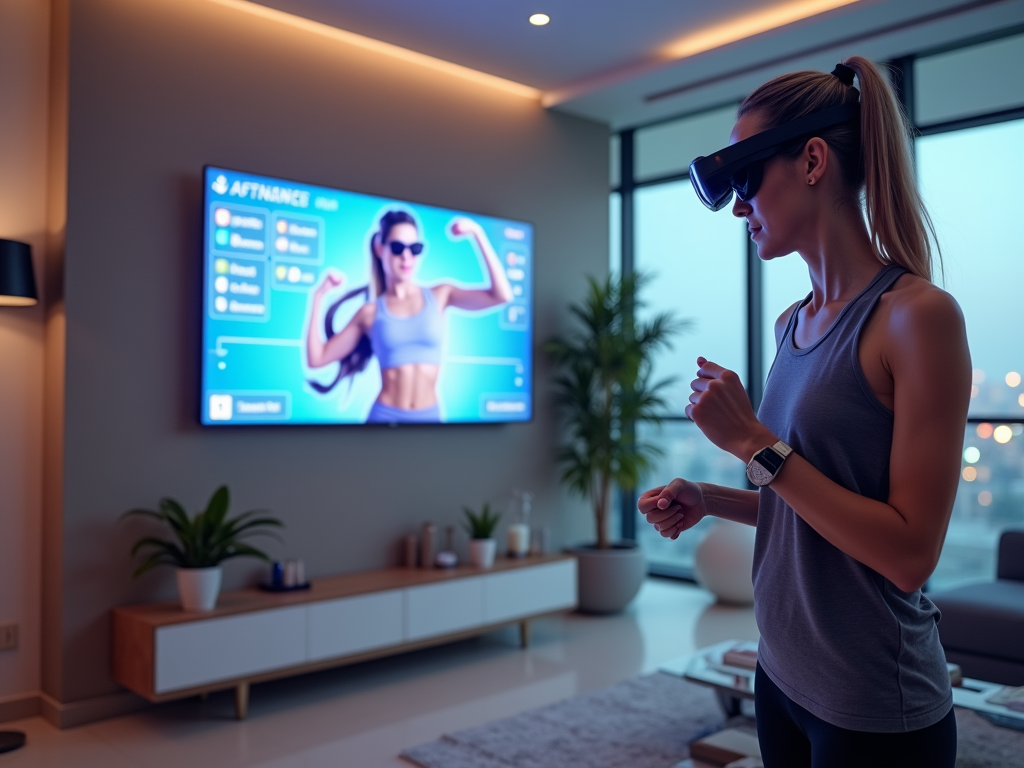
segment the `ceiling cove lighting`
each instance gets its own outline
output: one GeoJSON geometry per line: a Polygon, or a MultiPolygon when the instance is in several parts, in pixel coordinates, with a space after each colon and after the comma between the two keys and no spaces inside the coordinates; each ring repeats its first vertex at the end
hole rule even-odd
{"type": "Polygon", "coordinates": [[[548,24],[551,19],[547,14],[541,13],[535,13],[528,18],[531,25],[538,26],[543,26],[548,24]]]}
{"type": "Polygon", "coordinates": [[[707,51],[844,6],[852,4],[859,0],[794,0],[738,17],[718,25],[698,30],[682,37],[666,46],[661,52],[667,59],[681,59],[707,51]]]}
{"type": "Polygon", "coordinates": [[[530,100],[540,100],[542,93],[538,89],[391,44],[244,0],[207,0],[213,3],[286,25],[293,28],[316,34],[437,71],[504,91],[530,100]]]}

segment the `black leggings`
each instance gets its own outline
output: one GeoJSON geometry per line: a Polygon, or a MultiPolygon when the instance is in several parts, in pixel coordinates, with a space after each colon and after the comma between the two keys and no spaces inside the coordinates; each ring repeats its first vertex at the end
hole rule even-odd
{"type": "Polygon", "coordinates": [[[910,732],[880,733],[849,730],[825,722],[791,700],[764,672],[758,664],[755,681],[755,711],[758,737],[764,768],[953,768],[956,760],[957,736],[955,716],[952,708],[942,720],[928,727],[910,732]]]}

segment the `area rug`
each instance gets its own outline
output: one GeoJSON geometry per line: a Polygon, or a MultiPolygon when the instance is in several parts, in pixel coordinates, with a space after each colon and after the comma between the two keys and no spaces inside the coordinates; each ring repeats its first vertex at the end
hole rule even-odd
{"type": "MultiPolygon", "coordinates": [[[[724,726],[722,713],[711,690],[660,672],[630,679],[606,688],[470,729],[446,735],[436,741],[402,751],[401,757],[424,768],[668,768],[689,757],[687,744],[724,726]]],[[[959,738],[957,768],[1009,768],[1020,765],[1024,750],[1024,732],[994,726],[969,710],[956,709],[959,738]]]]}

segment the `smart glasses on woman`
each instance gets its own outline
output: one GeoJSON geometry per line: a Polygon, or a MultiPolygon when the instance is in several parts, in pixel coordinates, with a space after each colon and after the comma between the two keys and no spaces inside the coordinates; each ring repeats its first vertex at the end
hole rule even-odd
{"type": "Polygon", "coordinates": [[[421,241],[408,244],[397,240],[393,240],[388,243],[389,248],[392,255],[397,256],[402,255],[407,248],[413,255],[418,256],[424,251],[424,245],[421,241]]]}
{"type": "Polygon", "coordinates": [[[719,211],[730,203],[734,192],[745,203],[756,195],[762,180],[765,161],[775,155],[788,143],[834,125],[859,120],[859,103],[850,103],[812,113],[759,133],[725,148],[708,157],[698,157],[690,165],[690,180],[701,202],[712,211],[719,211]]]}

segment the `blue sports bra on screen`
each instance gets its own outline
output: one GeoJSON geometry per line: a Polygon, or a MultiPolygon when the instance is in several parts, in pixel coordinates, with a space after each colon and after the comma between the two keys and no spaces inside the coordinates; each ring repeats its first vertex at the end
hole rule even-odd
{"type": "Polygon", "coordinates": [[[377,298],[375,319],[369,331],[373,352],[377,357],[382,370],[408,364],[428,364],[439,365],[441,361],[444,329],[442,315],[430,288],[421,287],[424,305],[420,312],[410,317],[397,317],[389,312],[383,295],[377,298]]]}

